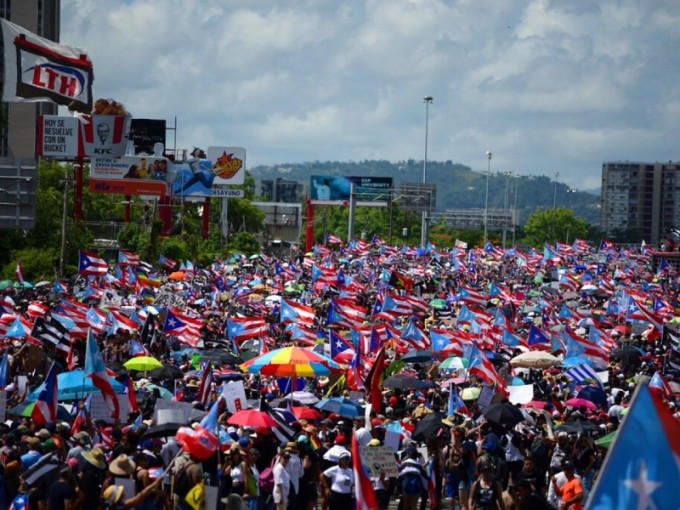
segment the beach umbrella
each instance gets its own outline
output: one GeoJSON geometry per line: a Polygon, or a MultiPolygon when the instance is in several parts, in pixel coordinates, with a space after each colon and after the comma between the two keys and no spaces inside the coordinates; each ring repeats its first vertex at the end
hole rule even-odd
{"type": "MultiPolygon", "coordinates": [[[[57,375],[58,397],[59,400],[73,400],[77,398],[85,398],[91,391],[95,394],[100,394],[101,392],[93,383],[92,378],[84,376],[84,370],[72,370],[74,371],[65,372],[57,375]]],[[[28,400],[35,401],[44,387],[44,382],[29,395],[28,400]]],[[[120,393],[123,389],[123,385],[115,379],[111,378],[111,382],[116,393],[120,393]]]]}
{"type": "Polygon", "coordinates": [[[446,418],[446,414],[442,412],[433,412],[428,414],[427,414],[418,422],[414,431],[411,436],[413,440],[420,442],[420,440],[424,442],[427,438],[436,437],[437,432],[443,427],[442,420],[446,418]]]}
{"type": "Polygon", "coordinates": [[[173,365],[163,364],[163,366],[159,368],[154,369],[149,372],[148,376],[155,379],[168,380],[174,380],[183,378],[184,374],[181,369],[173,365]]]}
{"type": "Polygon", "coordinates": [[[450,357],[446,359],[439,364],[439,370],[443,372],[453,372],[459,370],[463,370],[467,368],[469,364],[469,360],[465,358],[456,356],[454,357],[450,357]]]}
{"type": "Polygon", "coordinates": [[[309,349],[292,346],[274,350],[256,357],[240,365],[241,370],[258,375],[284,377],[311,377],[326,376],[343,372],[342,367],[334,361],[309,349]]]}
{"type": "MultiPolygon", "coordinates": [[[[25,401],[13,407],[13,408],[8,411],[9,414],[25,417],[31,417],[33,409],[36,403],[36,402],[25,401]]],[[[73,417],[67,409],[63,405],[59,405],[58,404],[56,418],[62,421],[70,421],[73,417]]]]}
{"type": "Polygon", "coordinates": [[[150,371],[157,368],[162,368],[163,364],[155,358],[148,356],[141,356],[132,358],[124,363],[124,366],[129,370],[134,370],[143,372],[150,371]]]}
{"type": "Polygon", "coordinates": [[[383,388],[390,388],[408,390],[421,389],[431,387],[426,382],[421,380],[416,377],[410,376],[403,374],[398,374],[387,378],[383,382],[383,388]]]}
{"type": "Polygon", "coordinates": [[[168,277],[169,279],[174,280],[183,280],[187,279],[187,276],[185,272],[181,271],[176,271],[171,273],[168,277]]]}
{"type": "Polygon", "coordinates": [[[575,408],[584,407],[588,410],[592,411],[597,409],[597,405],[590,401],[582,398],[573,398],[566,401],[566,405],[570,406],[575,408]]]}
{"type": "Polygon", "coordinates": [[[510,364],[515,367],[532,368],[547,368],[560,364],[560,359],[545,351],[527,351],[511,359],[510,364]]]}
{"type": "Polygon", "coordinates": [[[262,411],[251,409],[238,411],[228,418],[227,422],[232,425],[255,427],[255,428],[259,427],[272,428],[277,426],[278,422],[267,413],[262,411]]]}
{"type": "Polygon", "coordinates": [[[313,406],[321,410],[340,415],[341,416],[354,418],[357,417],[364,416],[364,407],[352,400],[342,397],[333,397],[324,399],[313,406]]]}
{"type": "Polygon", "coordinates": [[[431,361],[435,359],[433,354],[430,350],[426,350],[412,349],[404,355],[401,359],[405,363],[426,363],[431,361]]]}

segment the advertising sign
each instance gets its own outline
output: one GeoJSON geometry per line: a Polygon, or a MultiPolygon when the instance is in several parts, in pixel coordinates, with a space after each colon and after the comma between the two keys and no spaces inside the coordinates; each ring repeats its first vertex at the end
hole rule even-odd
{"type": "Polygon", "coordinates": [[[174,163],[175,177],[172,187],[173,194],[178,197],[196,197],[225,196],[220,194],[214,196],[212,189],[214,185],[243,184],[245,177],[245,149],[237,147],[209,147],[206,154],[200,147],[194,149],[186,161],[174,163]]]}
{"type": "Polygon", "coordinates": [[[39,155],[44,157],[67,158],[75,158],[83,154],[79,149],[79,137],[80,123],[77,117],[64,117],[49,115],[42,116],[39,125],[39,136],[38,151],[39,155]]]}
{"type": "Polygon", "coordinates": [[[105,115],[93,115],[89,116],[83,116],[81,123],[81,130],[83,138],[83,146],[85,155],[92,158],[105,157],[116,158],[124,155],[127,143],[127,136],[131,119],[131,116],[105,115]]]}
{"type": "Polygon", "coordinates": [[[92,158],[90,170],[90,188],[92,192],[134,195],[165,196],[168,190],[167,182],[172,180],[173,176],[167,159],[154,157],[126,156],[121,158],[92,158]]]}
{"type": "Polygon", "coordinates": [[[355,187],[355,198],[360,201],[367,201],[380,200],[386,202],[389,198],[390,193],[392,186],[392,177],[387,177],[336,176],[311,176],[310,193],[311,200],[328,201],[350,201],[351,187],[353,183],[355,187]]]}
{"type": "Polygon", "coordinates": [[[140,119],[135,119],[131,120],[129,138],[134,147],[135,154],[153,154],[155,144],[159,143],[165,146],[166,142],[166,120],[140,119]]]}

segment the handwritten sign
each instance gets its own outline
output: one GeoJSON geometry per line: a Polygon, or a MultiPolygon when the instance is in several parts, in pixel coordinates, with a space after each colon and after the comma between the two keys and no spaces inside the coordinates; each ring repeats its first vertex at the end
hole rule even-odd
{"type": "Polygon", "coordinates": [[[154,411],[154,419],[157,424],[161,424],[161,417],[158,411],[167,410],[180,410],[182,414],[181,421],[178,423],[185,423],[189,421],[193,407],[190,402],[182,402],[166,399],[157,399],[154,411]]]}
{"type": "MultiPolygon", "coordinates": [[[[93,394],[91,402],[90,414],[92,420],[102,420],[108,423],[115,422],[111,415],[112,413],[101,394],[93,394]]],[[[119,416],[122,421],[126,420],[127,416],[131,411],[130,404],[127,395],[116,395],[119,405],[119,416]]]]}
{"type": "Polygon", "coordinates": [[[231,381],[226,384],[223,384],[223,390],[222,395],[225,399],[228,411],[232,413],[247,409],[247,403],[246,396],[243,384],[243,381],[231,381]]]}
{"type": "Polygon", "coordinates": [[[393,448],[383,446],[377,447],[361,446],[360,451],[363,463],[369,468],[371,477],[379,477],[381,472],[384,471],[386,477],[398,477],[398,467],[395,458],[393,448]]]}

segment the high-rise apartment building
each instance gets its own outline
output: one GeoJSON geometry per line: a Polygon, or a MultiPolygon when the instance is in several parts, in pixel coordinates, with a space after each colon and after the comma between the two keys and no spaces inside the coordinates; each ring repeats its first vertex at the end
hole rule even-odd
{"type": "Polygon", "coordinates": [[[639,234],[641,240],[655,246],[664,241],[671,226],[680,226],[680,163],[673,162],[663,163],[651,163],[620,161],[603,163],[602,172],[601,211],[601,226],[608,237],[613,237],[619,232],[625,232],[639,234]]]}
{"type": "MultiPolygon", "coordinates": [[[[3,103],[4,117],[4,128],[0,137],[0,165],[35,165],[37,161],[36,145],[38,130],[38,115],[57,115],[57,106],[51,103],[43,102],[33,103],[3,103]]],[[[0,0],[0,16],[42,37],[58,42],[60,30],[60,0],[0,0]]],[[[4,79],[4,68],[0,74],[0,80],[4,79]]]]}

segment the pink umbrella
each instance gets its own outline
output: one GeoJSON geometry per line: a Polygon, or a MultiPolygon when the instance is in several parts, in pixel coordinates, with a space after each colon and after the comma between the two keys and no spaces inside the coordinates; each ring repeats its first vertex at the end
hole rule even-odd
{"type": "Polygon", "coordinates": [[[544,409],[548,402],[538,401],[533,400],[529,402],[523,405],[522,404],[522,408],[527,408],[529,407],[537,409],[544,409]]]}
{"type": "Polygon", "coordinates": [[[588,410],[592,411],[597,409],[597,405],[590,401],[582,398],[573,398],[566,401],[566,405],[576,408],[584,406],[588,410]]]}

